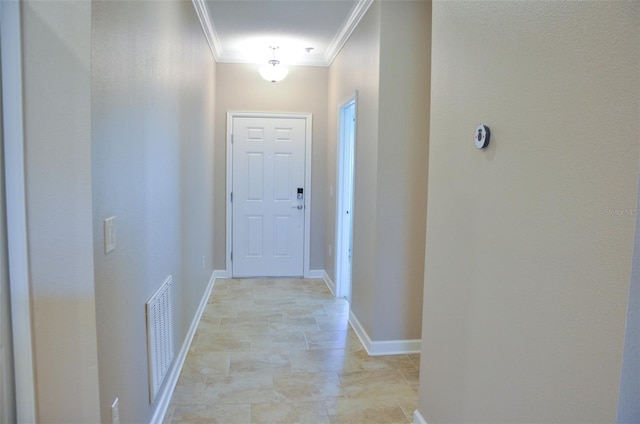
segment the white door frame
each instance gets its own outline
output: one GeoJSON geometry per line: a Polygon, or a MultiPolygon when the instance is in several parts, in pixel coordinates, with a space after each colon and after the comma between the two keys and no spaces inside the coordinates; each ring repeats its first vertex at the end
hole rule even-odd
{"type": "Polygon", "coordinates": [[[22,81],[21,14],[21,1],[0,1],[1,39],[3,99],[3,112],[5,163],[5,174],[9,271],[12,313],[12,324],[16,394],[16,411],[18,422],[25,423],[36,423],[36,413],[35,388],[31,324],[31,304],[30,299],[26,212],[24,143],[22,81]]]}
{"type": "Polygon", "coordinates": [[[312,151],[312,114],[308,113],[275,113],[245,112],[229,111],[227,114],[227,141],[226,148],[227,152],[226,175],[226,270],[225,274],[229,279],[232,275],[232,263],[231,258],[232,236],[232,208],[231,195],[233,184],[232,176],[233,166],[232,158],[233,151],[232,147],[233,135],[233,119],[237,117],[259,118],[300,119],[305,119],[305,195],[304,230],[303,277],[308,278],[311,276],[310,271],[310,221],[312,200],[311,179],[312,151]]]}
{"type": "MultiPolygon", "coordinates": [[[[354,206],[353,197],[350,210],[351,216],[350,232],[348,241],[342,236],[347,226],[343,212],[347,200],[343,191],[344,183],[345,178],[351,178],[352,187],[355,187],[355,163],[356,147],[357,125],[357,107],[358,91],[356,90],[352,95],[345,99],[339,104],[338,111],[338,123],[337,146],[336,150],[337,154],[336,168],[337,172],[336,183],[336,224],[335,247],[335,261],[336,297],[345,297],[350,298],[351,294],[351,279],[352,275],[346,275],[350,268],[345,265],[345,256],[350,248],[353,244],[354,206]],[[354,104],[353,149],[351,158],[347,158],[344,153],[343,112],[350,104],[354,104]],[[345,175],[344,168],[346,160],[352,160],[354,167],[351,176],[345,175]]],[[[352,189],[352,197],[356,196],[352,189]]]]}

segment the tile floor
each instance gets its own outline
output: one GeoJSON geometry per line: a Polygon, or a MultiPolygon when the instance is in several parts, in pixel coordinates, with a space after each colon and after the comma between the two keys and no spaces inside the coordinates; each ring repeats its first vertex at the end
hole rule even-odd
{"type": "Polygon", "coordinates": [[[348,323],[348,302],[333,296],[321,279],[218,279],[215,284],[184,366],[165,419],[166,423],[343,423],[370,424],[411,423],[417,404],[419,354],[369,357],[348,323]]]}

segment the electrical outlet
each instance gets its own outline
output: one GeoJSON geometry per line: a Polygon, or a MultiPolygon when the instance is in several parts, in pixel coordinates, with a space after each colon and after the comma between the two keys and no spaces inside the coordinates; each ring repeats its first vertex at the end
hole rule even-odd
{"type": "Polygon", "coordinates": [[[120,424],[119,415],[119,398],[115,398],[115,399],[111,407],[111,410],[112,424],[120,424]]]}

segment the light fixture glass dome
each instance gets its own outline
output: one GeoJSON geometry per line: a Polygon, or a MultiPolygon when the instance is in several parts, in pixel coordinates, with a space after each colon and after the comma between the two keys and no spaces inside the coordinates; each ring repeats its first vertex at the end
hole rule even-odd
{"type": "Polygon", "coordinates": [[[272,82],[278,82],[282,80],[286,77],[288,73],[288,69],[277,63],[271,64],[275,61],[270,61],[270,63],[259,68],[259,72],[262,77],[266,80],[272,82]]]}
{"type": "Polygon", "coordinates": [[[282,80],[286,77],[288,73],[288,69],[279,64],[281,62],[275,59],[275,51],[279,47],[270,47],[273,51],[273,59],[268,61],[268,64],[263,66],[259,68],[259,72],[262,77],[266,80],[272,82],[278,82],[282,80]]]}

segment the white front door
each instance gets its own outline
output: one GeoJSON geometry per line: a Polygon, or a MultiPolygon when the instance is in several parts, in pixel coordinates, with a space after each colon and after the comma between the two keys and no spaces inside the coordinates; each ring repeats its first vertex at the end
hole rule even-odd
{"type": "Polygon", "coordinates": [[[233,117],[232,137],[232,276],[237,277],[278,276],[303,276],[304,263],[305,205],[305,154],[306,136],[305,119],[258,117],[233,117]]]}

